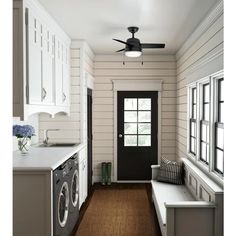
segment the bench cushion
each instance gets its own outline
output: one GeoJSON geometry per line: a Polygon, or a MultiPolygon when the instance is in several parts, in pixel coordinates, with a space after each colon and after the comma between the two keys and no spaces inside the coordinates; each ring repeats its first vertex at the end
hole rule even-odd
{"type": "Polygon", "coordinates": [[[167,183],[159,182],[158,182],[154,180],[151,181],[153,193],[155,197],[155,199],[154,203],[156,202],[158,206],[156,206],[159,210],[159,211],[163,225],[167,224],[166,223],[166,209],[164,203],[169,203],[179,201],[195,201],[195,200],[184,185],[176,185],[167,183]]]}

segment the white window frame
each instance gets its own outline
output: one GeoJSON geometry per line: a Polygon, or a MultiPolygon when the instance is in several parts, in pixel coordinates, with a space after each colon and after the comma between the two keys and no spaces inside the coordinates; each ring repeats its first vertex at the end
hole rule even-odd
{"type": "Polygon", "coordinates": [[[192,83],[187,85],[188,92],[187,111],[187,156],[192,162],[209,176],[213,178],[217,182],[223,185],[223,176],[215,170],[215,157],[214,159],[215,151],[215,124],[217,117],[217,103],[218,97],[217,84],[217,80],[224,78],[223,70],[218,72],[210,75],[192,83]],[[210,87],[210,101],[209,108],[210,112],[209,123],[209,165],[200,160],[200,124],[202,113],[203,105],[203,85],[209,83],[210,87]],[[193,155],[190,151],[190,121],[192,101],[191,94],[191,90],[196,87],[197,91],[197,107],[196,138],[197,140],[196,145],[196,155],[193,155]]]}

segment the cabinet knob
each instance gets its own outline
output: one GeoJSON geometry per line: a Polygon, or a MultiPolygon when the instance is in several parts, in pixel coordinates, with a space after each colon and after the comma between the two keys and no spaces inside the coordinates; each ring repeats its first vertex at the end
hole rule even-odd
{"type": "Polygon", "coordinates": [[[118,137],[121,138],[124,136],[121,134],[119,134],[118,137]]]}

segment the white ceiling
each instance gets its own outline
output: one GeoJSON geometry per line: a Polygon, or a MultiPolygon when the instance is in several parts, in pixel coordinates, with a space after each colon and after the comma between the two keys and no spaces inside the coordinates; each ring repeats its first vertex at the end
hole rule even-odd
{"type": "Polygon", "coordinates": [[[143,43],[166,43],[166,49],[145,49],[144,54],[157,53],[161,54],[166,53],[170,54],[175,53],[212,8],[219,0],[39,0],[46,9],[55,19],[72,39],[85,39],[96,54],[103,53],[112,53],[119,49],[123,48],[123,45],[112,40],[112,37],[126,41],[131,35],[126,28],[129,26],[138,26],[140,31],[135,34],[143,43]]]}

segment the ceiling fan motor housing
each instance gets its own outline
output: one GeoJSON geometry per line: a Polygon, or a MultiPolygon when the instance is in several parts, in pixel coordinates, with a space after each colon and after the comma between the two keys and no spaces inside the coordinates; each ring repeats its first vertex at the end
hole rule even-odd
{"type": "Polygon", "coordinates": [[[127,40],[127,44],[125,48],[125,51],[142,51],[142,49],[141,44],[139,39],[135,38],[130,38],[127,40]]]}

